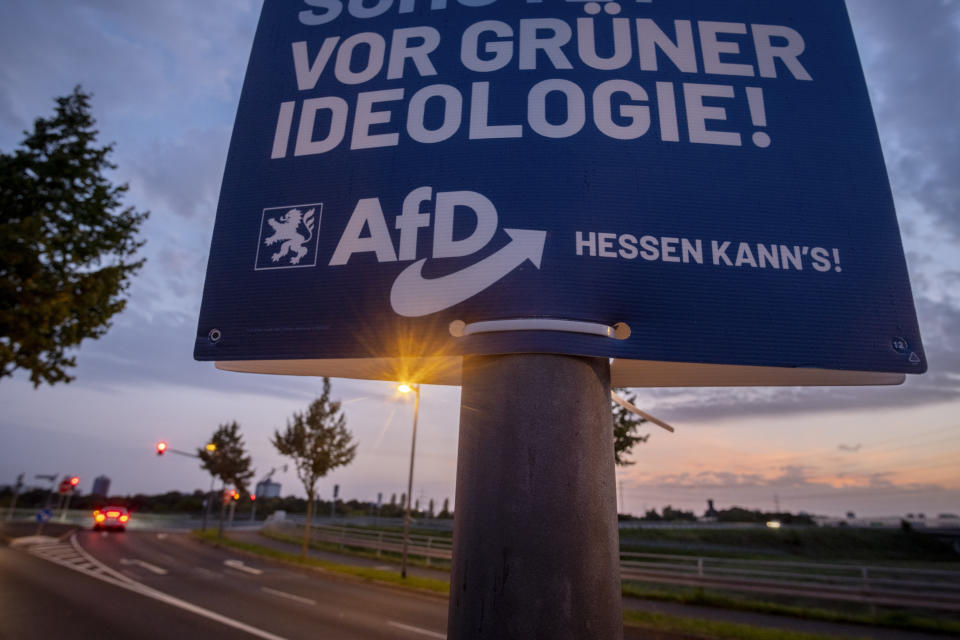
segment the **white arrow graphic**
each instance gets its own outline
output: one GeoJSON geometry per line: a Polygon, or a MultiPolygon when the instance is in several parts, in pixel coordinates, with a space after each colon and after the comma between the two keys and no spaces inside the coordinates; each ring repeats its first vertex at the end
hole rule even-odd
{"type": "Polygon", "coordinates": [[[530,260],[539,270],[546,237],[546,231],[535,230],[503,229],[511,238],[511,242],[494,254],[457,272],[433,279],[424,279],[421,271],[427,259],[422,259],[410,265],[399,274],[392,287],[390,296],[391,306],[397,314],[408,317],[418,317],[441,311],[466,300],[483,291],[507,275],[525,261],[530,260]]]}

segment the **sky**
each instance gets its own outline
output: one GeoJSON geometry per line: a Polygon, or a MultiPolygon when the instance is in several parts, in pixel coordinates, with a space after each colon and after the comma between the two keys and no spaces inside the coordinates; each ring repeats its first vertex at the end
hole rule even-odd
{"type": "MultiPolygon", "coordinates": [[[[53,100],[80,84],[91,93],[101,141],[115,143],[113,181],[129,183],[126,203],[152,213],[144,228],[146,266],[132,282],[128,306],[105,337],[81,345],[73,384],[34,388],[24,374],[0,380],[0,485],[42,473],[77,474],[86,490],[100,473],[112,478],[112,494],[207,488],[210,479],[190,458],[153,454],[157,439],[187,451],[202,445],[220,422],[239,421],[259,477],[285,462],[269,444],[270,435],[320,393],[319,379],[228,373],[191,358],[207,257],[225,158],[261,3],[251,0],[169,0],[154,2],[8,0],[0,26],[0,150],[11,152],[36,117],[52,114],[53,100]]],[[[652,437],[633,452],[631,466],[617,469],[623,511],[635,513],[668,505],[701,513],[711,497],[720,509],[733,505],[837,515],[850,511],[867,516],[960,511],[960,174],[960,2],[953,0],[847,0],[876,117],[897,209],[930,372],[892,388],[784,388],[636,390],[638,405],[678,427],[673,435],[652,427],[652,437]]],[[[370,500],[405,491],[413,404],[387,383],[335,379],[332,386],[360,448],[355,462],[320,481],[320,496],[328,499],[336,482],[343,497],[370,500]]],[[[453,387],[423,387],[413,496],[440,502],[454,495],[460,390],[453,387]]],[[[304,494],[292,471],[276,471],[285,493],[304,494]]]]}

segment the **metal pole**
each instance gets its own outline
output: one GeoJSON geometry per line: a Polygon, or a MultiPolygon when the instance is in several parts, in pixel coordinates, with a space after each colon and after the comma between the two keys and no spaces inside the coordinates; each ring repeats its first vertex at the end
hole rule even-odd
{"type": "Polygon", "coordinates": [[[415,392],[415,400],[413,424],[411,452],[408,481],[408,488],[405,509],[403,535],[402,554],[401,575],[405,580],[407,573],[407,558],[409,537],[410,519],[410,509],[412,498],[412,484],[414,469],[414,465],[418,412],[420,396],[420,384],[411,385],[415,392]]]}
{"type": "Polygon", "coordinates": [[[72,488],[69,493],[66,494],[61,511],[60,518],[61,523],[66,521],[66,514],[69,509],[69,506],[73,492],[72,488]]]}
{"type": "Polygon", "coordinates": [[[219,493],[220,507],[218,523],[218,533],[217,535],[218,539],[223,538],[224,520],[226,508],[226,503],[224,500],[225,486],[225,482],[221,482],[221,489],[219,493]]]}
{"type": "Polygon", "coordinates": [[[15,483],[11,502],[6,516],[6,520],[9,521],[12,519],[15,509],[18,496],[23,486],[24,473],[21,473],[18,477],[16,484],[15,483]]]}
{"type": "MultiPolygon", "coordinates": [[[[44,504],[43,511],[47,510],[50,507],[50,503],[54,488],[57,486],[57,480],[58,476],[57,474],[43,475],[38,474],[35,477],[42,479],[48,479],[51,483],[51,487],[46,497],[44,504]]],[[[41,535],[45,524],[41,519],[37,526],[36,535],[41,535]]]]}
{"type": "Polygon", "coordinates": [[[479,640],[507,638],[549,638],[553,640],[622,639],[622,621],[609,365],[608,359],[554,355],[465,356],[463,367],[454,536],[447,636],[450,640],[479,640]]]}
{"type": "Polygon", "coordinates": [[[207,495],[205,507],[203,512],[202,531],[206,532],[211,505],[213,498],[213,496],[215,477],[211,476],[210,488],[207,495]]]}

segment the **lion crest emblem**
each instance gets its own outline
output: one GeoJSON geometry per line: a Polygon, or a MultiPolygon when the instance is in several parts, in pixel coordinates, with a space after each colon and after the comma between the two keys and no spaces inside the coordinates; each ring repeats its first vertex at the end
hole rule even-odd
{"type": "Polygon", "coordinates": [[[305,246],[312,239],[315,227],[315,209],[311,208],[305,212],[293,207],[277,218],[268,218],[267,222],[274,232],[264,239],[264,246],[276,246],[279,242],[279,249],[269,257],[273,263],[277,263],[289,254],[289,265],[297,265],[310,250],[305,246]],[[306,235],[302,233],[305,229],[306,235]]]}

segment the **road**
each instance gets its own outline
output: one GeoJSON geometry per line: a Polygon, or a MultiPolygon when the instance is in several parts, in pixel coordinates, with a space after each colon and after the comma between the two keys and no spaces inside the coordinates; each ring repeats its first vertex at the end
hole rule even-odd
{"type": "Polygon", "coordinates": [[[0,638],[70,637],[83,638],[225,638],[258,637],[274,640],[323,637],[350,640],[443,638],[446,625],[447,600],[318,575],[314,573],[239,556],[199,544],[185,535],[139,532],[106,535],[81,531],[76,537],[77,548],[68,541],[16,549],[0,547],[0,638]]]}
{"type": "MultiPolygon", "coordinates": [[[[447,598],[357,582],[247,556],[200,544],[186,534],[167,532],[104,533],[81,531],[39,544],[0,548],[0,640],[19,640],[23,638],[74,638],[215,639],[254,638],[281,640],[328,638],[339,640],[423,640],[446,638],[447,598]]],[[[669,638],[668,634],[650,635],[627,629],[626,638],[669,638]]]]}

